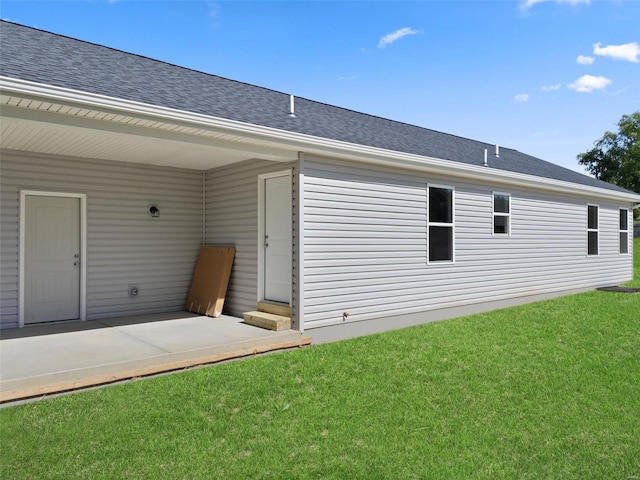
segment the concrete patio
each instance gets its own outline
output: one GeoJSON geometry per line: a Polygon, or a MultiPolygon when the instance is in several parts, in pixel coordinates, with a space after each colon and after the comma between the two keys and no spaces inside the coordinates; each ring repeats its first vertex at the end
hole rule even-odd
{"type": "Polygon", "coordinates": [[[7,402],[98,385],[273,351],[299,347],[311,344],[311,337],[292,330],[275,332],[244,324],[241,319],[227,316],[212,318],[184,312],[179,312],[78,322],[46,324],[0,331],[0,402],[7,402]]]}

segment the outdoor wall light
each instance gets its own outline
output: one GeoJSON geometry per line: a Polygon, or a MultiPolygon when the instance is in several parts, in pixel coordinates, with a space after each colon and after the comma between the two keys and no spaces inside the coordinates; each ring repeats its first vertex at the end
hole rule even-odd
{"type": "Polygon", "coordinates": [[[149,213],[152,218],[159,218],[160,216],[160,212],[157,206],[153,205],[149,207],[149,213]]]}

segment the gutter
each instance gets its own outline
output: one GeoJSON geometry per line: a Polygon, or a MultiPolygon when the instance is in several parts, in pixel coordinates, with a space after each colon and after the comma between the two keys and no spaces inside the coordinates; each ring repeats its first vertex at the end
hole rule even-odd
{"type": "Polygon", "coordinates": [[[439,174],[499,183],[563,193],[572,193],[577,195],[610,199],[614,198],[626,201],[640,201],[640,194],[621,192],[524,174],[459,163],[454,161],[405,153],[329,139],[216,117],[111,97],[7,77],[0,76],[0,91],[5,94],[15,94],[39,101],[46,100],[76,104],[80,109],[89,107],[116,111],[120,114],[126,114],[188,125],[240,136],[250,140],[275,143],[295,151],[322,156],[336,157],[365,163],[403,168],[439,174]]]}

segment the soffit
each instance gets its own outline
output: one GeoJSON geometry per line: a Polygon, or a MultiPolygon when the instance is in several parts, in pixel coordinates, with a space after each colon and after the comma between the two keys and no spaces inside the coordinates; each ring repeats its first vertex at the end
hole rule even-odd
{"type": "Polygon", "coordinates": [[[203,170],[255,158],[277,161],[290,161],[298,158],[295,149],[285,149],[275,143],[209,128],[127,114],[112,109],[88,108],[70,103],[58,102],[11,94],[1,94],[0,99],[0,115],[2,119],[2,131],[0,135],[0,145],[5,149],[45,154],[63,155],[203,170]]]}

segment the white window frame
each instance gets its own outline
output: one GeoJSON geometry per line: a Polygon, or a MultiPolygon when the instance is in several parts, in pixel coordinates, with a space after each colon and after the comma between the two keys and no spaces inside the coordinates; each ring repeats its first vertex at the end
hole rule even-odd
{"type": "Polygon", "coordinates": [[[619,241],[619,255],[623,255],[627,256],[630,255],[629,241],[630,233],[630,224],[633,224],[633,219],[629,220],[629,209],[623,208],[619,208],[618,222],[620,222],[620,218],[623,211],[626,212],[626,231],[619,227],[619,239],[621,234],[626,233],[627,242],[626,243],[626,252],[622,252],[622,245],[623,245],[621,241],[619,241]]]}
{"type": "Polygon", "coordinates": [[[427,235],[427,249],[426,253],[427,257],[427,264],[438,265],[449,265],[455,263],[455,250],[456,252],[455,243],[455,187],[449,185],[433,184],[428,183],[427,186],[427,235]],[[431,239],[430,230],[430,226],[439,227],[450,227],[452,236],[452,256],[451,260],[430,260],[429,252],[431,239]],[[436,188],[450,190],[451,192],[451,223],[439,222],[431,222],[429,212],[430,205],[429,204],[429,193],[431,188],[436,188]]]}
{"type": "Polygon", "coordinates": [[[492,209],[493,213],[492,220],[492,236],[511,236],[511,211],[512,207],[511,200],[511,194],[505,192],[493,191],[491,199],[492,199],[492,209]],[[500,212],[495,212],[495,196],[497,195],[506,196],[508,200],[508,213],[500,212]],[[495,233],[495,220],[496,216],[505,217],[507,218],[507,233],[495,233]]]}
{"type": "Polygon", "coordinates": [[[589,257],[596,257],[600,255],[600,237],[599,232],[600,218],[600,212],[599,205],[595,204],[587,204],[586,211],[586,255],[589,257]],[[596,234],[597,245],[596,246],[596,253],[594,254],[589,253],[589,233],[593,233],[594,231],[596,234]],[[589,228],[589,211],[590,207],[596,208],[596,214],[597,212],[596,220],[597,224],[596,228],[589,228]]]}

